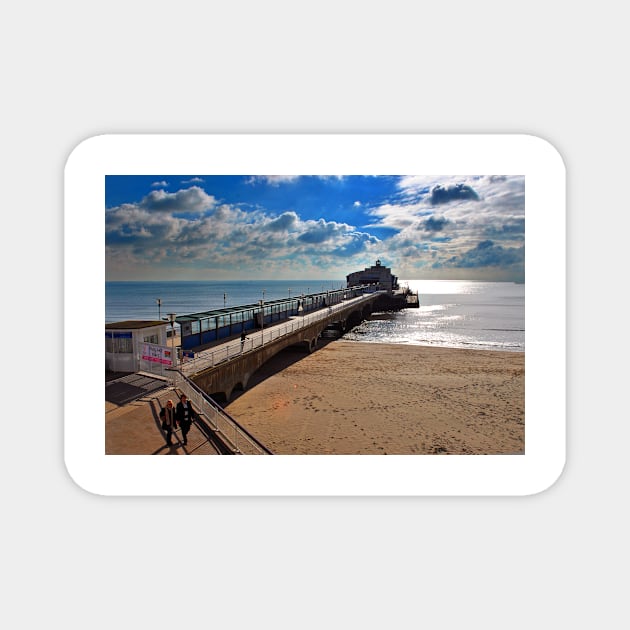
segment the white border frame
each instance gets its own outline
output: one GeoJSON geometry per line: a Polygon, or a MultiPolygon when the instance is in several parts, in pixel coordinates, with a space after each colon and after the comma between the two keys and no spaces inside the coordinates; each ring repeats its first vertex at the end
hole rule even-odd
{"type": "Polygon", "coordinates": [[[565,465],[566,427],[566,174],[562,157],[548,142],[531,135],[297,134],[155,135],[106,135],[89,138],[76,147],[67,160],[65,171],[65,251],[64,274],[65,463],[72,480],[87,492],[104,495],[269,496],[341,496],[530,495],[547,489],[559,478],[565,465]],[[191,175],[238,174],[254,175],[285,174],[333,175],[517,174],[525,176],[526,198],[526,446],[524,455],[458,455],[318,456],[166,457],[105,455],[102,335],[104,314],[105,254],[104,222],[105,174],[145,174],[191,175]]]}

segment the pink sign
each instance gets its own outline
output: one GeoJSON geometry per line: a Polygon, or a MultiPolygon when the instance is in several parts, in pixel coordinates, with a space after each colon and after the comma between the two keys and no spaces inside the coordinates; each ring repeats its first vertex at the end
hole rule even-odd
{"type": "Polygon", "coordinates": [[[148,344],[144,343],[142,347],[142,359],[147,361],[154,362],[166,365],[173,365],[172,354],[172,350],[168,348],[152,344],[148,344]]]}

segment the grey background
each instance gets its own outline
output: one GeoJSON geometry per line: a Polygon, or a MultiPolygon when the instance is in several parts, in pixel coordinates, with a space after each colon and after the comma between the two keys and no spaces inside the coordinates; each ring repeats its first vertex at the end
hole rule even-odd
{"type": "Polygon", "coordinates": [[[3,63],[2,132],[3,248],[5,429],[3,433],[3,612],[12,629],[58,622],[69,628],[206,626],[228,628],[406,627],[410,626],[512,628],[585,626],[622,627],[628,616],[622,603],[628,559],[626,494],[628,427],[625,400],[627,339],[616,334],[625,327],[623,306],[627,196],[628,98],[624,89],[628,48],[624,15],[616,2],[565,7],[551,3],[454,2],[428,6],[410,2],[214,3],[88,4],[61,0],[56,3],[29,3],[5,8],[1,46],[3,63]],[[100,133],[145,132],[453,132],[530,133],[549,140],[565,158],[568,176],[568,458],[564,476],[548,491],[528,498],[283,498],[250,499],[101,498],[85,493],[71,482],[63,466],[63,170],[66,157],[81,140],[100,133]]]}

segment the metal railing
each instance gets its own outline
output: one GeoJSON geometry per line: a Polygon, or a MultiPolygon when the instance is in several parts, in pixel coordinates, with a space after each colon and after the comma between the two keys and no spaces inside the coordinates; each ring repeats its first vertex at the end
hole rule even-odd
{"type": "Polygon", "coordinates": [[[211,430],[218,434],[219,439],[235,454],[273,454],[270,450],[261,443],[214,402],[210,399],[189,379],[178,371],[171,371],[169,378],[171,386],[181,391],[192,403],[195,410],[207,424],[211,430]]]}
{"type": "Polygon", "coordinates": [[[370,293],[329,306],[307,315],[292,316],[288,321],[282,324],[274,324],[253,333],[243,341],[228,342],[218,347],[195,353],[194,358],[186,360],[179,366],[184,375],[192,375],[219,364],[229,361],[282,337],[293,333],[318,321],[325,319],[336,312],[346,309],[349,304],[356,305],[373,297],[375,293],[370,293]]]}

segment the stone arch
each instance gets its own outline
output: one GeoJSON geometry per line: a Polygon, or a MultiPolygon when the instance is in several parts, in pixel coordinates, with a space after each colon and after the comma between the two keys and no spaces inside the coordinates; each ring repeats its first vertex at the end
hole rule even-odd
{"type": "Polygon", "coordinates": [[[252,372],[248,372],[243,375],[242,379],[242,383],[240,383],[242,391],[245,391],[247,388],[249,380],[252,374],[252,372]]]}
{"type": "Polygon", "coordinates": [[[348,330],[360,324],[363,320],[361,311],[356,310],[351,313],[347,319],[345,325],[348,330]]]}
{"type": "Polygon", "coordinates": [[[293,345],[294,348],[298,348],[303,349],[308,353],[312,353],[312,340],[310,339],[304,339],[294,344],[293,345]]]}
{"type": "Polygon", "coordinates": [[[237,382],[232,388],[230,395],[235,391],[245,391],[245,388],[242,382],[237,382]]]}
{"type": "Polygon", "coordinates": [[[221,406],[228,403],[231,392],[226,392],[220,391],[222,392],[217,392],[209,393],[210,398],[221,406]]]}

